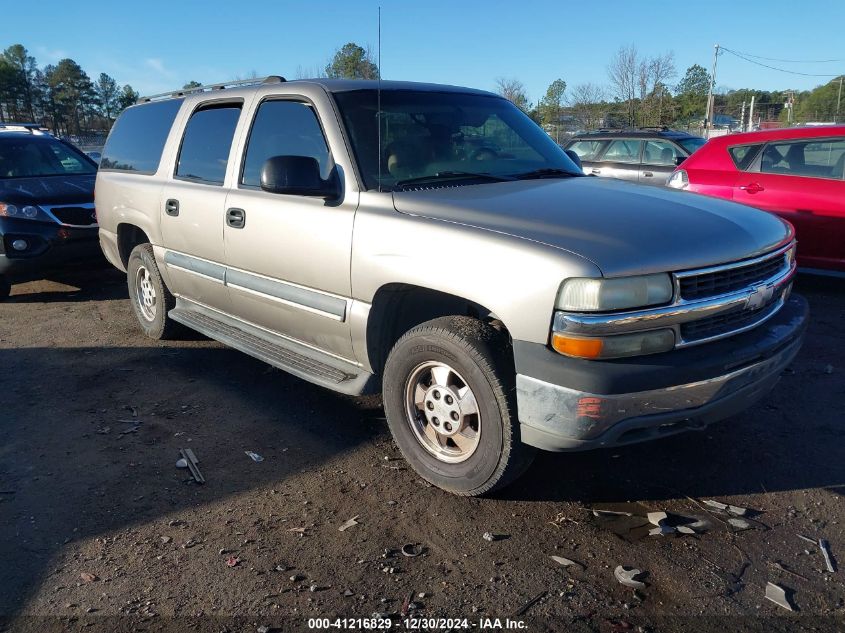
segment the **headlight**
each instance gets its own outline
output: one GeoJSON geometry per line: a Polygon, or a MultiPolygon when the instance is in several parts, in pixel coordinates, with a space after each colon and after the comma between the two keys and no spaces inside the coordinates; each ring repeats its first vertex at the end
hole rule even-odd
{"type": "Polygon", "coordinates": [[[604,359],[646,355],[673,350],[675,343],[675,335],[673,330],[667,328],[641,332],[601,337],[577,337],[554,331],[551,338],[551,344],[554,350],[564,355],[578,358],[593,359],[604,359]]]}
{"type": "Polygon", "coordinates": [[[684,189],[688,188],[689,184],[689,180],[687,172],[684,170],[677,170],[672,174],[667,183],[667,186],[678,189],[684,189]]]}
{"type": "Polygon", "coordinates": [[[48,222],[54,222],[56,221],[42,209],[35,205],[17,205],[9,203],[0,202],[0,217],[6,217],[24,219],[29,219],[48,222]]]}
{"type": "Polygon", "coordinates": [[[564,311],[583,312],[603,312],[668,303],[673,297],[673,285],[669,275],[663,273],[641,276],[611,279],[575,278],[565,281],[560,289],[557,301],[557,308],[564,311]]]}

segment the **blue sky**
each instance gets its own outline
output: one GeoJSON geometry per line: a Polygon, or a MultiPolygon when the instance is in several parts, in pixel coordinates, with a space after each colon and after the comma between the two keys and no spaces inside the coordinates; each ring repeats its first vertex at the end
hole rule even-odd
{"type": "MultiPolygon", "coordinates": [[[[44,0],[33,4],[5,2],[0,12],[0,47],[22,42],[43,66],[66,56],[75,59],[93,77],[103,71],[147,94],[177,88],[190,79],[209,83],[257,74],[280,74],[294,78],[298,71],[324,67],[334,50],[348,41],[377,45],[377,6],[382,5],[382,69],[384,78],[439,82],[493,89],[498,76],[522,79],[533,102],[541,97],[549,83],[560,76],[571,86],[586,82],[607,84],[607,64],[620,45],[635,44],[643,55],[674,51],[679,77],[688,66],[697,62],[710,70],[714,43],[751,55],[794,60],[841,60],[836,63],[798,64],[760,60],[767,64],[804,72],[837,74],[845,72],[845,1],[716,0],[700,3],[654,0],[585,2],[525,0],[504,2],[467,0],[349,1],[182,0],[130,2],[44,0]]],[[[723,53],[719,60],[716,84],[730,88],[807,89],[829,80],[823,77],[807,77],[776,72],[723,53]]]]}

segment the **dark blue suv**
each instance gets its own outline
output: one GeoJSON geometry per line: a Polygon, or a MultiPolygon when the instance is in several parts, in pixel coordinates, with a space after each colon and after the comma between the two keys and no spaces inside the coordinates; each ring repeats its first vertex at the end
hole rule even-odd
{"type": "Polygon", "coordinates": [[[82,152],[71,145],[31,126],[2,124],[0,128],[0,300],[7,298],[13,283],[42,278],[50,271],[59,269],[71,262],[102,258],[98,237],[98,227],[94,207],[94,187],[97,164],[82,152]]]}

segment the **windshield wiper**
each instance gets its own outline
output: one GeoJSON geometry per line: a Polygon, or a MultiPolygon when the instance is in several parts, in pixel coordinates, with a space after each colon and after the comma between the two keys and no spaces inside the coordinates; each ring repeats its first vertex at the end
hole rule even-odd
{"type": "Polygon", "coordinates": [[[531,171],[517,174],[513,177],[520,180],[527,179],[551,177],[574,177],[578,175],[569,171],[558,168],[542,168],[531,171]]]}
{"type": "Polygon", "coordinates": [[[395,183],[395,186],[403,187],[407,185],[418,184],[429,182],[435,182],[442,179],[463,179],[470,178],[482,179],[494,182],[503,182],[516,180],[514,176],[497,175],[486,173],[481,173],[461,171],[441,171],[433,174],[400,180],[395,183]]]}

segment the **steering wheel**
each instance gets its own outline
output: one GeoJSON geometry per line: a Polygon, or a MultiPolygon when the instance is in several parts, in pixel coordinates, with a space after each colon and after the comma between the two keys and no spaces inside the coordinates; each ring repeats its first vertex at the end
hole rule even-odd
{"type": "Polygon", "coordinates": [[[488,147],[481,147],[473,152],[470,157],[471,160],[476,161],[485,161],[494,159],[498,157],[498,155],[496,151],[488,147]]]}

